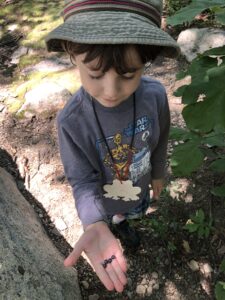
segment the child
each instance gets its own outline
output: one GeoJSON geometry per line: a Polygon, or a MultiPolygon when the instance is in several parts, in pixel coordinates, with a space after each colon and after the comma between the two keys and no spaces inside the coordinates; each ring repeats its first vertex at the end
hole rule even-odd
{"type": "Polygon", "coordinates": [[[149,184],[152,184],[153,198],[158,198],[162,190],[165,168],[166,152],[170,119],[166,91],[158,81],[142,76],[145,64],[155,59],[158,54],[163,52],[167,55],[176,55],[179,51],[177,44],[169,35],[160,29],[162,0],[126,0],[76,1],[66,0],[63,13],[64,23],[51,32],[46,39],[48,51],[67,51],[80,73],[82,85],[58,116],[58,129],[60,152],[66,175],[72,187],[78,213],[85,231],[64,263],[66,267],[74,265],[84,250],[100,279],[107,289],[122,292],[126,283],[126,261],[120,246],[112,231],[117,233],[126,247],[138,248],[140,241],[137,232],[130,227],[126,219],[140,217],[145,213],[150,201],[149,184]]]}

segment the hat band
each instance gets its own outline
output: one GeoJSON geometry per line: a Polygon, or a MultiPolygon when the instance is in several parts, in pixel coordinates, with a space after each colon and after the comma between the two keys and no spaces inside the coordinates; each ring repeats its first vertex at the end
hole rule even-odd
{"type": "Polygon", "coordinates": [[[146,17],[159,27],[161,23],[161,17],[159,12],[156,8],[149,4],[143,3],[143,1],[130,1],[118,0],[120,1],[114,0],[115,1],[103,0],[99,1],[93,0],[87,0],[83,1],[77,0],[69,2],[65,7],[63,13],[64,21],[73,15],[78,13],[90,11],[123,11],[135,13],[146,17]]]}

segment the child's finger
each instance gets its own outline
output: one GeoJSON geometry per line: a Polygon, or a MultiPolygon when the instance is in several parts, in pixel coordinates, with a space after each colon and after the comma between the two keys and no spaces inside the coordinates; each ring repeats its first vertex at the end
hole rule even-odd
{"type": "Polygon", "coordinates": [[[105,269],[108,275],[113,283],[114,286],[116,291],[118,292],[122,292],[124,288],[125,283],[122,282],[118,276],[118,274],[115,269],[112,265],[113,264],[108,264],[110,265],[107,265],[106,269],[105,269]]]}
{"type": "Polygon", "coordinates": [[[97,262],[93,263],[93,267],[94,267],[96,273],[100,280],[109,291],[115,290],[113,289],[115,288],[114,284],[110,278],[106,271],[101,264],[102,263],[95,263],[97,262]]]}
{"type": "Polygon", "coordinates": [[[121,268],[120,264],[118,262],[117,259],[113,260],[112,265],[112,266],[114,269],[115,273],[116,273],[119,280],[122,284],[122,285],[126,285],[127,283],[127,279],[125,274],[121,268]]]}
{"type": "Polygon", "coordinates": [[[64,261],[64,265],[65,267],[69,267],[75,265],[77,261],[81,255],[82,251],[83,253],[83,249],[82,245],[81,240],[78,240],[78,241],[75,245],[73,250],[69,255],[64,261]]]}
{"type": "Polygon", "coordinates": [[[121,269],[125,274],[127,270],[127,263],[125,258],[122,253],[116,253],[116,257],[121,269]]]}

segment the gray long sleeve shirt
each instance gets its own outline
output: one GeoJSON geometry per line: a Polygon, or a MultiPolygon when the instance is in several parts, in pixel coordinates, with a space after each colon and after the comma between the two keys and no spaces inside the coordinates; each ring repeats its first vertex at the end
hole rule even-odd
{"type": "Polygon", "coordinates": [[[105,193],[103,186],[107,184],[111,184],[116,177],[115,169],[97,122],[93,109],[92,102],[93,100],[100,123],[114,159],[114,163],[121,172],[127,161],[127,155],[133,132],[133,95],[117,106],[112,108],[104,107],[94,99],[92,100],[89,94],[81,87],[58,115],[58,129],[60,152],[66,176],[72,187],[78,214],[84,226],[106,219],[110,215],[126,213],[140,205],[141,201],[148,191],[152,179],[164,178],[169,127],[170,123],[170,117],[166,93],[164,88],[159,82],[148,77],[142,77],[138,88],[135,93],[136,103],[135,132],[133,145],[131,150],[133,154],[131,164],[129,168],[129,178],[132,182],[134,187],[139,187],[141,189],[135,201],[122,197],[115,197],[105,193]]]}

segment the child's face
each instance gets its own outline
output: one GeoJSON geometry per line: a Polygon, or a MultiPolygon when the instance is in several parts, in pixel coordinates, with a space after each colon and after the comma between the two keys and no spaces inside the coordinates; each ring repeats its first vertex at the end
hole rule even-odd
{"type": "Polygon", "coordinates": [[[134,68],[134,71],[130,73],[126,73],[122,75],[118,74],[113,67],[104,73],[100,70],[95,70],[98,63],[98,59],[97,58],[90,62],[85,64],[83,63],[86,53],[75,56],[74,59],[79,70],[82,84],[85,90],[101,104],[106,107],[114,107],[118,105],[122,102],[126,100],[137,88],[139,84],[141,76],[144,70],[144,66],[135,48],[130,47],[126,53],[126,57],[129,67],[134,68]]]}

